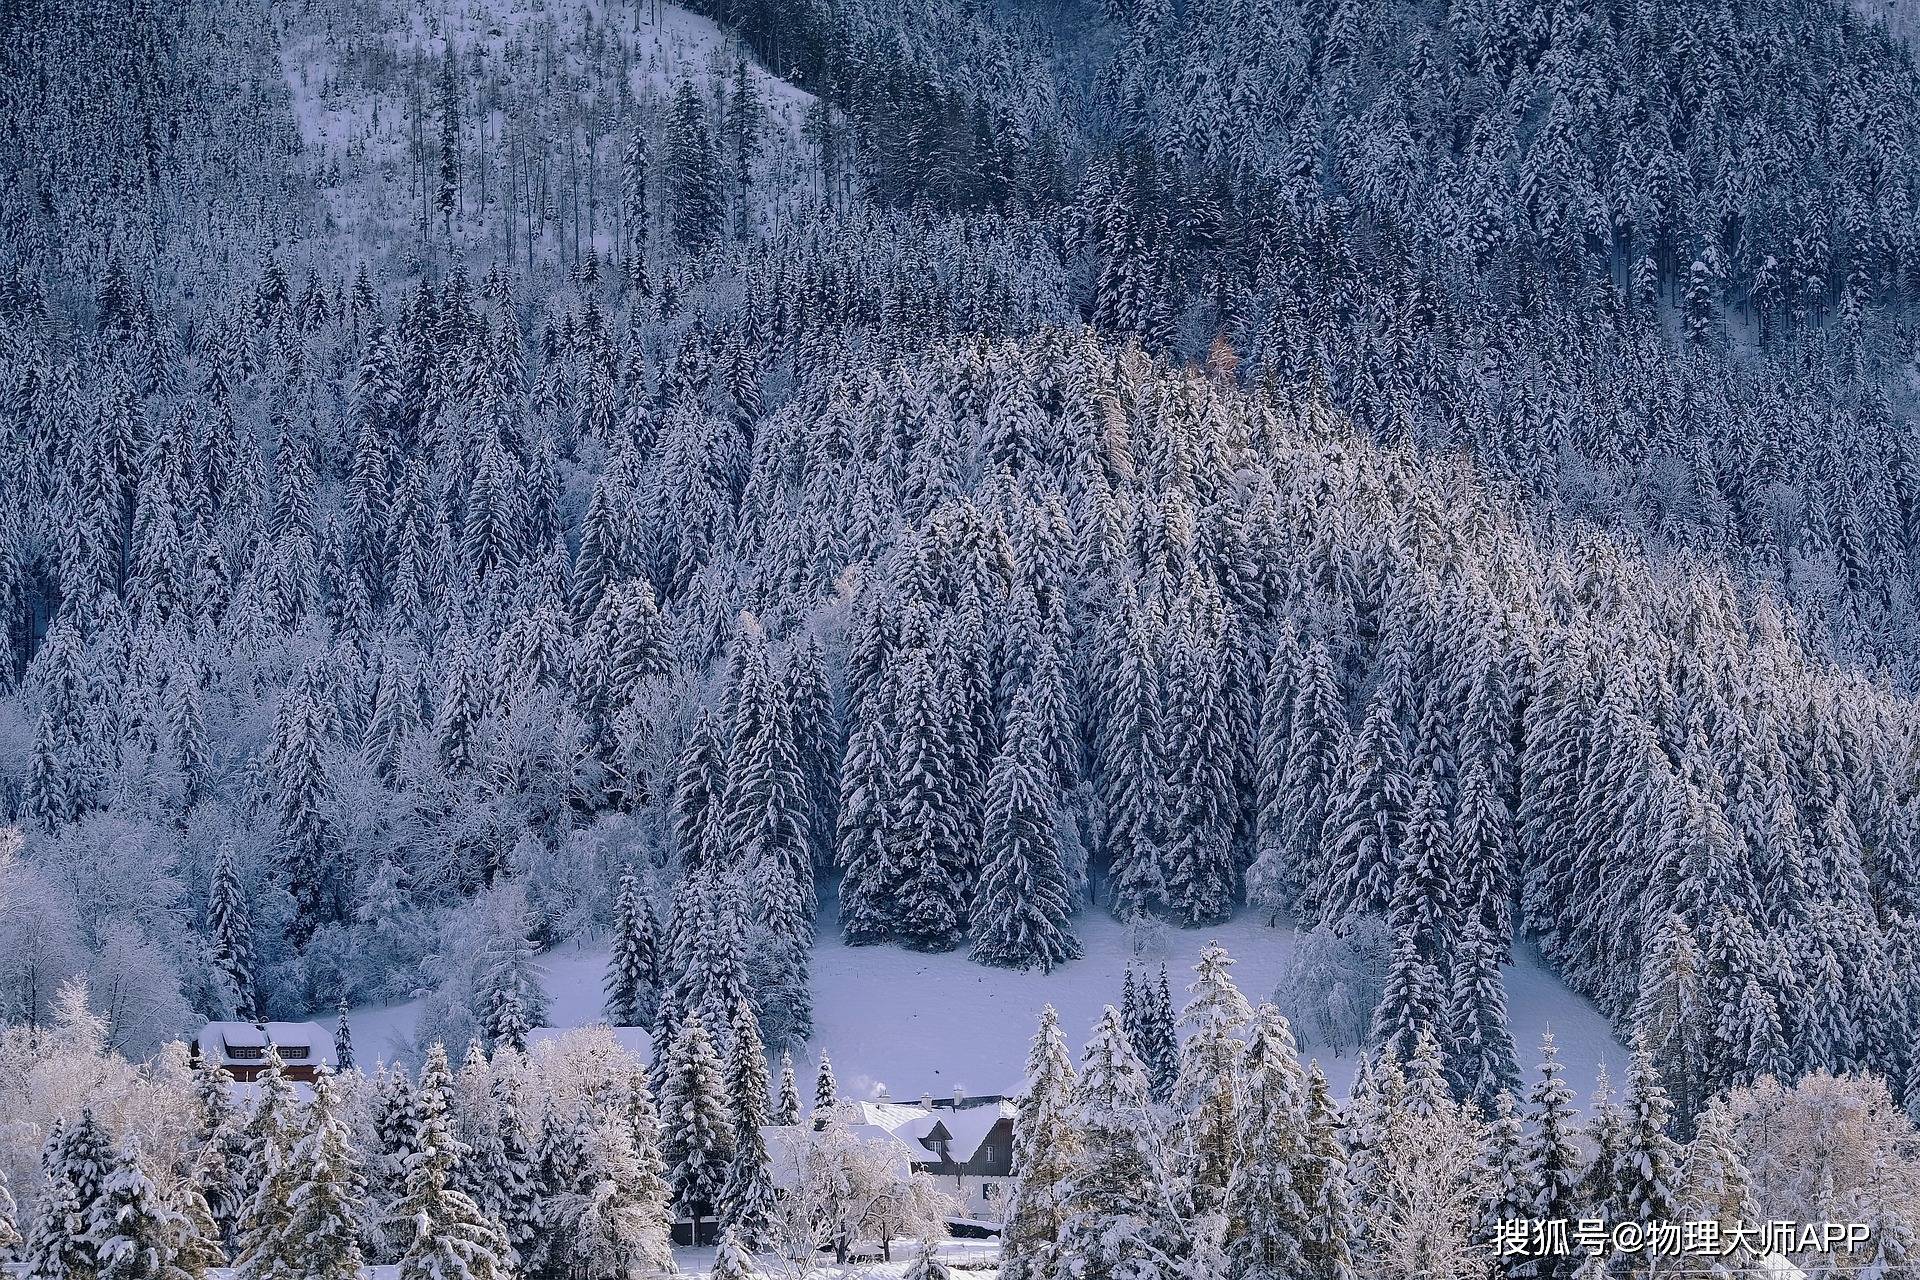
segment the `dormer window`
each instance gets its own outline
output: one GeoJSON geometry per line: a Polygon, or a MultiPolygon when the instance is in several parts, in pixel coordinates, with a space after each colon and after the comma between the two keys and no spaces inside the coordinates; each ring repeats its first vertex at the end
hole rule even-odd
{"type": "Polygon", "coordinates": [[[296,1061],[308,1059],[312,1052],[308,1046],[281,1046],[280,1052],[284,1061],[296,1061]]]}
{"type": "Polygon", "coordinates": [[[265,1054],[264,1048],[253,1046],[227,1046],[227,1056],[234,1061],[259,1061],[264,1060],[265,1054]]]}

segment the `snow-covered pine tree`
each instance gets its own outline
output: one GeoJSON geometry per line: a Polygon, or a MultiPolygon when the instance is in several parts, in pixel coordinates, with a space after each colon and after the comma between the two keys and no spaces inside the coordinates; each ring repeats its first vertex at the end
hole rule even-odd
{"type": "Polygon", "coordinates": [[[1076,1079],[1065,1038],[1052,1004],[1044,1007],[1029,1055],[1014,1133],[1012,1165],[1016,1181],[1007,1203],[1000,1258],[1001,1280],[1052,1280],[1057,1274],[1057,1244],[1066,1213],[1064,1186],[1074,1167],[1077,1140],[1070,1108],[1076,1079]]]}
{"type": "Polygon", "coordinates": [[[222,842],[216,854],[208,906],[208,933],[211,940],[210,958],[223,983],[234,1016],[244,1020],[253,1021],[259,1012],[254,973],[256,965],[250,915],[239,878],[235,845],[230,839],[222,842]]]}
{"type": "Polygon", "coordinates": [[[799,1124],[802,1116],[800,1096],[798,1092],[796,1075],[790,1051],[783,1051],[781,1058],[777,1102],[772,1123],[783,1126],[794,1126],[799,1124]]]}
{"type": "Polygon", "coordinates": [[[1241,1070],[1246,1035],[1253,1022],[1252,1010],[1228,973],[1234,961],[1218,943],[1209,943],[1200,953],[1180,1021],[1188,1033],[1179,1050],[1179,1067],[1170,1107],[1182,1141],[1178,1147],[1190,1165],[1180,1171],[1188,1179],[1197,1213],[1222,1213],[1238,1152],[1236,1101],[1241,1095],[1241,1070]]]}
{"type": "Polygon", "coordinates": [[[1254,1012],[1239,1066],[1239,1087],[1233,1099],[1236,1148],[1223,1203],[1229,1222],[1225,1242],[1234,1277],[1278,1280],[1299,1275],[1305,1266],[1304,1241],[1309,1232],[1308,1207],[1301,1194],[1311,1164],[1307,1084],[1290,1026],[1274,1005],[1264,1003],[1254,1012]]]}
{"type": "Polygon", "coordinates": [[[474,993],[475,1011],[490,1050],[508,1047],[524,1053],[530,1029],[545,1022],[546,1004],[534,942],[528,937],[523,917],[500,922],[489,939],[474,993]]]}
{"type": "Polygon", "coordinates": [[[1324,826],[1324,872],[1331,887],[1322,918],[1337,920],[1356,914],[1388,909],[1394,882],[1394,856],[1399,849],[1412,789],[1406,766],[1403,739],[1389,699],[1378,694],[1371,701],[1360,729],[1347,743],[1337,782],[1330,791],[1324,826]]]}
{"type": "Polygon", "coordinates": [[[1172,1099],[1178,1076],[1180,1061],[1180,1044],[1171,1000],[1169,975],[1164,962],[1151,988],[1143,981],[1141,985],[1142,1021],[1142,1047],[1139,1056],[1148,1079],[1149,1096],[1155,1103],[1167,1103],[1172,1099]]]}
{"type": "Polygon", "coordinates": [[[405,1192],[389,1215],[407,1239],[399,1259],[399,1280],[509,1280],[512,1248],[501,1225],[487,1217],[471,1198],[451,1186],[452,1169],[464,1154],[452,1131],[448,1105],[453,1074],[443,1045],[432,1045],[420,1072],[418,1148],[408,1160],[405,1192]]]}
{"type": "MultiPolygon", "coordinates": [[[[377,1204],[391,1205],[404,1194],[409,1159],[419,1150],[420,1114],[411,1076],[403,1067],[382,1067],[374,1079],[373,1098],[375,1150],[368,1162],[370,1192],[377,1204]]],[[[389,1240],[395,1257],[401,1242],[398,1238],[389,1240]]]]}
{"type": "Polygon", "coordinates": [[[1307,1280],[1352,1280],[1352,1242],[1356,1234],[1344,1155],[1339,1136],[1340,1122],[1326,1079],[1317,1061],[1308,1065],[1306,1118],[1308,1155],[1300,1178],[1299,1195],[1307,1210],[1307,1228],[1302,1243],[1303,1277],[1307,1280]]]}
{"type": "Polygon", "coordinates": [[[743,999],[734,1006],[724,1080],[730,1105],[730,1119],[734,1141],[720,1195],[719,1217],[750,1251],[757,1252],[770,1248],[776,1208],[771,1163],[762,1129],[767,1123],[768,1095],[765,1052],[752,1011],[743,999]]]}
{"type": "Polygon", "coordinates": [[[1072,905],[1055,835],[1054,798],[1050,795],[1044,747],[1028,693],[1017,693],[988,780],[980,877],[974,891],[972,960],[1013,968],[1037,967],[1044,973],[1079,954],[1079,944],[1068,926],[1072,905]]]}
{"type": "Polygon", "coordinates": [[[245,1143],[230,1091],[231,1077],[219,1062],[201,1055],[194,1064],[194,1084],[199,1126],[196,1136],[200,1149],[197,1180],[216,1225],[219,1242],[230,1251],[247,1193],[240,1172],[245,1160],[245,1143]]]}
{"type": "Polygon", "coordinates": [[[86,1245],[93,1258],[96,1280],[193,1280],[188,1272],[178,1259],[189,1232],[188,1222],[159,1191],[146,1170],[138,1140],[130,1137],[121,1147],[88,1214],[85,1229],[86,1245]]]}
{"type": "Polygon", "coordinates": [[[719,1241],[709,1274],[709,1280],[754,1280],[756,1274],[752,1253],[743,1242],[740,1233],[731,1223],[722,1228],[719,1241]]]}
{"type": "Polygon", "coordinates": [[[671,1050],[659,1103],[663,1135],[662,1151],[677,1208],[692,1220],[697,1236],[701,1222],[719,1209],[735,1141],[723,1068],[700,1016],[691,1014],[681,1027],[671,1050]]]}
{"type": "Polygon", "coordinates": [[[921,1241],[903,1276],[903,1280],[951,1280],[951,1270],[938,1254],[935,1241],[927,1239],[921,1241]]]}
{"type": "MultiPolygon", "coordinates": [[[[1528,1096],[1529,1108],[1524,1136],[1525,1186],[1531,1189],[1531,1200],[1523,1217],[1575,1221],[1580,1215],[1579,1185],[1582,1161],[1576,1141],[1577,1120],[1570,1104],[1574,1095],[1563,1079],[1556,1045],[1550,1032],[1542,1037],[1539,1077],[1528,1096]]],[[[1533,1280],[1569,1280],[1574,1260],[1564,1256],[1549,1255],[1527,1260],[1523,1274],[1533,1280]]]]}
{"type": "Polygon", "coordinates": [[[1632,1031],[1653,1055],[1673,1105],[1678,1137],[1690,1134],[1694,1116],[1705,1102],[1706,1064],[1701,1060],[1708,1047],[1701,1040],[1709,1024],[1701,1005],[1701,955],[1683,916],[1671,912],[1650,931],[1650,943],[1643,952],[1639,986],[1632,1012],[1632,1031]]]}
{"type": "Polygon", "coordinates": [[[238,1224],[234,1263],[235,1275],[246,1280],[285,1280],[297,1274],[301,1261],[300,1245],[288,1232],[293,1213],[292,1196],[300,1172],[292,1165],[292,1152],[300,1138],[302,1120],[297,1097],[286,1075],[277,1047],[269,1046],[256,1107],[246,1127],[245,1167],[254,1185],[238,1224]]]}
{"type": "Polygon", "coordinates": [[[899,879],[888,834],[893,810],[897,746],[890,730],[888,711],[878,696],[853,723],[840,775],[839,811],[835,842],[837,859],[843,870],[839,887],[839,907],[843,938],[849,945],[866,945],[884,940],[892,933],[895,922],[893,893],[899,879]]]}
{"type": "MultiPolygon", "coordinates": [[[[1422,954],[1419,936],[1409,929],[1395,928],[1385,990],[1373,1017],[1370,1039],[1374,1046],[1400,1059],[1410,1059],[1421,1035],[1438,1025],[1445,1007],[1438,973],[1431,959],[1422,954]]],[[[1417,891],[1409,886],[1399,894],[1404,900],[1417,891]]]]}
{"type": "Polygon", "coordinates": [[[355,1070],[356,1062],[349,1017],[347,1001],[342,997],[337,1009],[336,1024],[333,1035],[336,1069],[343,1073],[355,1070]]]}
{"type": "Polygon", "coordinates": [[[1165,883],[1170,916],[1185,927],[1219,923],[1230,914],[1235,888],[1235,761],[1228,692],[1223,686],[1226,665],[1223,640],[1213,633],[1219,624],[1191,620],[1183,626],[1168,661],[1168,687],[1180,690],[1180,697],[1169,700],[1163,719],[1170,776],[1166,797],[1165,883]]]}
{"type": "Polygon", "coordinates": [[[1668,1132],[1672,1111],[1649,1052],[1637,1045],[1630,1057],[1628,1081],[1622,1104],[1624,1120],[1613,1172],[1611,1202],[1624,1220],[1645,1224],[1673,1220],[1678,1212],[1679,1179],[1682,1150],[1668,1132]]]}
{"type": "Polygon", "coordinates": [[[605,981],[606,1015],[616,1026],[641,1026],[650,1023],[658,988],[658,970],[652,914],[639,897],[636,878],[630,868],[622,874],[617,900],[610,956],[605,981]]]}
{"type": "Polygon", "coordinates": [[[1469,918],[1455,946],[1448,1043],[1449,1067],[1458,1094],[1490,1113],[1496,1097],[1518,1091],[1519,1080],[1512,1038],[1508,1025],[1506,997],[1497,944],[1478,915],[1469,918]]]}
{"type": "MultiPolygon", "coordinates": [[[[1751,1175],[1744,1164],[1733,1129],[1733,1121],[1724,1101],[1716,1099],[1701,1113],[1693,1140],[1688,1143],[1678,1173],[1676,1208],[1686,1222],[1714,1221],[1729,1231],[1728,1239],[1736,1226],[1758,1222],[1762,1216],[1755,1202],[1751,1175]]],[[[1730,1275],[1742,1261],[1752,1261],[1750,1254],[1708,1264],[1723,1266],[1730,1275]]]]}
{"type": "Polygon", "coordinates": [[[18,1223],[18,1209],[7,1182],[5,1172],[0,1169],[0,1262],[14,1260],[23,1242],[18,1223]]]}
{"type": "Polygon", "coordinates": [[[314,1083],[312,1099],[306,1107],[303,1128],[286,1164],[291,1177],[282,1246],[274,1252],[283,1259],[304,1260],[305,1270],[297,1273],[311,1280],[356,1280],[363,1262],[360,1245],[367,1189],[345,1116],[337,1077],[324,1070],[314,1083]]]}
{"type": "Polygon", "coordinates": [[[1095,750],[1103,852],[1108,866],[1109,905],[1117,919],[1129,920],[1157,912],[1166,902],[1159,838],[1162,830],[1163,789],[1158,760],[1164,746],[1160,738],[1161,688],[1155,641],[1133,589],[1128,586],[1106,625],[1106,639],[1098,657],[1095,750]]]}
{"type": "Polygon", "coordinates": [[[831,1123],[838,1100],[837,1083],[828,1052],[823,1048],[820,1054],[811,1113],[812,1125],[815,1131],[823,1130],[831,1123]]]}
{"type": "MultiPolygon", "coordinates": [[[[1490,1246],[1497,1237],[1501,1224],[1532,1219],[1533,1190],[1527,1180],[1529,1172],[1523,1122],[1512,1094],[1504,1091],[1494,1096],[1489,1117],[1486,1144],[1481,1154],[1482,1203],[1475,1235],[1477,1243],[1490,1246]]],[[[1492,1262],[1498,1276],[1517,1277],[1529,1263],[1524,1257],[1496,1256],[1492,1262]]]]}
{"type": "Polygon", "coordinates": [[[897,933],[916,949],[942,951],[954,948],[962,936],[966,889],[958,875],[962,865],[962,799],[957,793],[952,747],[943,730],[947,718],[939,701],[941,691],[929,654],[923,649],[908,653],[899,667],[895,804],[892,810],[890,857],[899,870],[897,933]]]}
{"type": "Polygon", "coordinates": [[[1108,1005],[1086,1044],[1070,1110],[1079,1146],[1060,1192],[1065,1213],[1060,1233],[1058,1259],[1065,1275],[1101,1280],[1170,1274],[1177,1263],[1177,1227],[1168,1220],[1174,1188],[1165,1183],[1172,1175],[1161,1167],[1145,1074],[1126,1037],[1120,1011],[1108,1005]]]}

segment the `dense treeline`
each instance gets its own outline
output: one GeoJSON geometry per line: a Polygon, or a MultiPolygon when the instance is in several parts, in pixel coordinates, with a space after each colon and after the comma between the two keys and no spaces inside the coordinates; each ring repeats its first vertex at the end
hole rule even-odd
{"type": "Polygon", "coordinates": [[[9,59],[6,102],[49,109],[4,169],[9,282],[0,302],[0,815],[27,835],[0,863],[0,1012],[42,1026],[63,978],[90,976],[119,1048],[149,1051],[197,1013],[253,1015],[429,994],[420,1043],[498,1042],[537,1013],[534,954],[613,925],[628,961],[621,1021],[716,1028],[744,1001],[770,1043],[808,1037],[810,950],[823,932],[1047,969],[1074,959],[1076,908],[1199,928],[1248,907],[1342,939],[1377,930],[1390,953],[1375,1033],[1405,1061],[1431,1033],[1473,1097],[1513,1077],[1499,971],[1522,940],[1653,1050],[1683,1136],[1715,1095],[1770,1075],[1877,1070],[1900,1102],[1920,1103],[1913,923],[1920,910],[1920,807],[1912,689],[1920,472],[1904,401],[1917,108],[1908,61],[1824,4],[1460,5],[1396,26],[1355,6],[1121,6],[1092,113],[1064,55],[1019,22],[941,6],[934,38],[904,42],[895,6],[827,8],[775,37],[760,5],[715,14],[821,96],[802,100],[727,44],[672,44],[674,27],[491,14],[277,32],[288,51],[351,50],[284,75],[258,21],[232,27],[248,58],[217,94],[219,5],[168,31],[144,9],[37,8],[9,59]],[[325,162],[294,157],[287,94],[325,162]],[[128,67],[137,91],[79,92],[128,67]],[[424,254],[376,251],[395,228],[424,254]]]}

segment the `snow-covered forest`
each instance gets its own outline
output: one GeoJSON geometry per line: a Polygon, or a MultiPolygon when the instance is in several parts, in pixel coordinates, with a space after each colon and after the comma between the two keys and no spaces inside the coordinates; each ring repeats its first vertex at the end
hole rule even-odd
{"type": "MultiPolygon", "coordinates": [[[[1287,955],[1279,988],[1231,995],[1218,955],[1152,1017],[1125,1005],[1095,1025],[1044,1026],[1024,1082],[1001,1275],[1024,1280],[1465,1275],[1503,1217],[1840,1216],[1878,1223],[1869,1265],[1898,1266],[1920,1223],[1920,563],[1920,78],[1905,44],[1837,0],[536,0],[0,0],[0,1087],[0,1174],[70,1243],[24,1250],[34,1280],[160,1280],[107,1238],[152,1214],[185,1272],[230,1261],[265,1280],[302,1232],[354,1239],[329,1265],[599,1280],[669,1264],[668,1221],[729,1205],[715,1275],[806,1274],[795,1222],[840,1266],[857,1236],[932,1237],[951,1208],[889,1189],[882,1226],[803,1204],[781,1158],[861,1163],[857,1150],[733,1139],[798,1123],[768,1072],[822,1061],[821,949],[855,947],[875,975],[938,952],[1064,984],[1116,928],[1143,972],[1231,922],[1236,947],[1287,955]],[[182,1048],[210,1020],[325,1019],[406,1006],[407,1036],[316,1088],[225,1086],[182,1048]],[[1613,1027],[1625,1101],[1588,1103],[1590,1061],[1541,1072],[1508,1007],[1514,966],[1548,972],[1613,1027]],[[645,1029],[651,1062],[580,1030],[543,1059],[552,956],[606,953],[590,1001],[612,1027],[645,1029]],[[1836,1150],[1822,1181],[1778,1163],[1786,1133],[1836,1150]],[[1309,1047],[1364,1059],[1316,1089],[1309,1047]],[[379,1225],[403,1202],[433,1249],[379,1225]],[[601,1251],[554,1255],[533,1222],[601,1251]]],[[[965,1266],[911,1245],[885,1268],[965,1266]]]]}

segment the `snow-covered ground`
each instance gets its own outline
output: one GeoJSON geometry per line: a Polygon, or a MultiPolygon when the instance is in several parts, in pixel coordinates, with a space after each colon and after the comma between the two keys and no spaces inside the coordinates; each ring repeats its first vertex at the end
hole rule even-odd
{"type": "MultiPolygon", "coordinates": [[[[471,262],[527,249],[513,223],[544,202],[550,211],[537,248],[543,256],[571,243],[565,224],[593,200],[592,245],[605,257],[614,244],[625,115],[637,111],[649,134],[656,166],[663,152],[661,106],[680,82],[692,82],[711,102],[730,89],[743,49],[709,19],[659,0],[467,0],[444,6],[425,0],[381,0],[371,4],[321,0],[283,23],[280,61],[323,212],[325,236],[349,261],[445,251],[440,214],[428,216],[431,233],[423,239],[423,200],[439,183],[439,79],[450,47],[460,74],[461,194],[450,228],[459,252],[471,262]],[[488,105],[476,110],[476,90],[488,105]]],[[[813,96],[747,60],[747,70],[761,104],[763,150],[756,171],[765,216],[772,218],[818,185],[802,136],[813,96]]]]}
{"type": "MultiPolygon", "coordinates": [[[[805,1280],[895,1280],[905,1274],[917,1252],[917,1242],[896,1241],[893,1246],[893,1260],[889,1262],[859,1262],[842,1266],[824,1263],[807,1273],[805,1280]]],[[[996,1273],[998,1252],[997,1241],[949,1239],[939,1243],[937,1254],[951,1269],[954,1280],[985,1280],[996,1273]]],[[[675,1260],[682,1274],[693,1279],[710,1274],[715,1252],[712,1248],[675,1248],[675,1260]]],[[[794,1274],[782,1264],[769,1263],[761,1274],[786,1280],[794,1274]]]]}
{"type": "MultiPolygon", "coordinates": [[[[1086,951],[1082,958],[1049,974],[992,969],[969,962],[963,951],[930,956],[893,947],[846,948],[826,921],[812,957],[817,1029],[812,1048],[829,1053],[843,1094],[914,1099],[925,1093],[1008,1093],[1018,1084],[1040,1009],[1053,1003],[1076,1049],[1107,1003],[1118,1003],[1130,957],[1154,975],[1165,960],[1179,1008],[1188,971],[1207,942],[1216,939],[1236,958],[1234,977],[1251,1000],[1268,998],[1285,969],[1296,933],[1289,926],[1269,927],[1251,911],[1212,930],[1155,932],[1136,958],[1129,931],[1100,912],[1082,912],[1073,923],[1086,951]]],[[[1542,1033],[1553,1031],[1570,1084],[1583,1099],[1602,1063],[1616,1083],[1624,1078],[1625,1053],[1600,1013],[1527,954],[1506,972],[1511,1021],[1523,1075],[1530,1080],[1542,1033]]],[[[597,946],[567,945],[542,958],[553,1026],[584,1026],[600,1018],[607,951],[597,946]]],[[[356,1050],[363,1063],[414,1056],[412,1037],[420,1006],[417,1002],[351,1012],[356,1050]]],[[[1351,1081],[1354,1058],[1315,1052],[1338,1095],[1351,1081]]]]}

